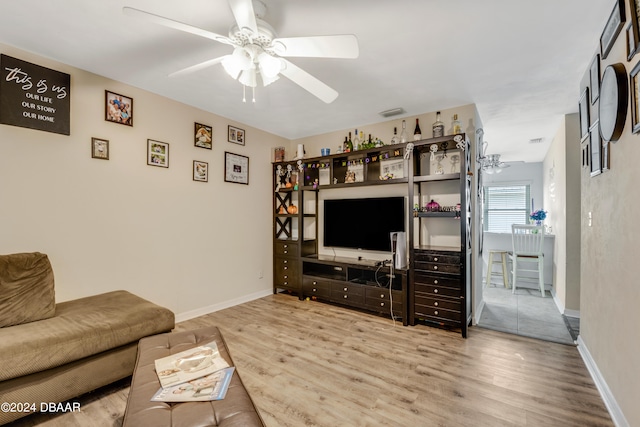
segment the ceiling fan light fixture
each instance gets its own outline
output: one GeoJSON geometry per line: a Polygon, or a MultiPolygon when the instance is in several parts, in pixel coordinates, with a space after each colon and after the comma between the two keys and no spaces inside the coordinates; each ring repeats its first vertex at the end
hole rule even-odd
{"type": "Polygon", "coordinates": [[[265,87],[279,79],[279,75],[277,73],[275,76],[271,77],[262,73],[262,71],[260,71],[261,79],[262,77],[263,86],[265,87]]]}
{"type": "Polygon", "coordinates": [[[242,85],[254,88],[257,86],[257,75],[256,70],[254,66],[246,70],[242,71],[238,80],[242,85]]]}
{"type": "Polygon", "coordinates": [[[264,77],[272,78],[277,76],[282,68],[282,64],[280,60],[269,54],[265,52],[263,52],[258,55],[258,58],[257,58],[261,75],[264,77]]]}
{"type": "Polygon", "coordinates": [[[242,70],[239,65],[237,60],[233,55],[229,55],[223,59],[221,63],[223,67],[229,76],[231,76],[234,80],[238,79],[239,74],[242,70]]]}

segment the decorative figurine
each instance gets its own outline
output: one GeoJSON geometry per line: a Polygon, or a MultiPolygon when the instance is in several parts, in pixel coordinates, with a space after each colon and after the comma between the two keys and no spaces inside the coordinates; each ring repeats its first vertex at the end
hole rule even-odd
{"type": "Polygon", "coordinates": [[[356,178],[355,173],[354,171],[347,171],[346,174],[345,179],[345,183],[352,183],[356,182],[356,178]]]}

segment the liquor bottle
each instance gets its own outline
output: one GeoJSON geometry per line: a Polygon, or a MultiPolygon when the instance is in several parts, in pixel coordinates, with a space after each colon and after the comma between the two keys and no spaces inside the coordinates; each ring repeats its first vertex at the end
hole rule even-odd
{"type": "Polygon", "coordinates": [[[371,134],[369,134],[368,137],[368,148],[372,148],[373,147],[373,143],[371,134]]]}
{"type": "Polygon", "coordinates": [[[363,131],[361,130],[359,135],[360,145],[360,149],[364,149],[366,142],[363,131]]]}
{"type": "Polygon", "coordinates": [[[440,116],[440,111],[437,111],[436,120],[433,124],[432,128],[433,130],[433,137],[440,137],[444,136],[444,123],[441,121],[440,116]]]}
{"type": "Polygon", "coordinates": [[[406,126],[406,122],[404,119],[402,122],[402,128],[400,136],[400,141],[401,143],[405,143],[408,141],[407,137],[406,126]]]}
{"type": "Polygon", "coordinates": [[[394,132],[393,136],[391,140],[391,144],[399,144],[400,142],[400,140],[398,136],[397,135],[397,127],[394,127],[394,132]]]}
{"type": "Polygon", "coordinates": [[[352,146],[352,151],[356,151],[360,149],[360,143],[361,141],[359,137],[358,136],[358,131],[359,130],[355,129],[355,133],[352,146]]]}
{"type": "Polygon", "coordinates": [[[452,127],[453,135],[462,133],[461,124],[459,120],[458,119],[458,115],[456,114],[454,114],[453,118],[452,127]]]}
{"type": "Polygon", "coordinates": [[[348,138],[346,135],[345,138],[344,143],[343,143],[341,152],[347,152],[348,144],[348,138]]]}
{"type": "Polygon", "coordinates": [[[414,141],[418,141],[418,140],[422,139],[421,130],[419,124],[419,120],[420,119],[416,118],[416,124],[414,132],[414,141]]]}
{"type": "Polygon", "coordinates": [[[351,132],[349,132],[348,140],[347,143],[347,147],[345,152],[349,152],[353,151],[353,145],[351,137],[351,132]]]}

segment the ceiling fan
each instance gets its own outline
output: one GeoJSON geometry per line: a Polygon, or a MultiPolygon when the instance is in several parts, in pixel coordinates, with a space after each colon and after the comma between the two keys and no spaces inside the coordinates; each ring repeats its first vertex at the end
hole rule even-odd
{"type": "Polygon", "coordinates": [[[227,0],[236,21],[229,31],[229,35],[225,36],[164,17],[130,7],[123,7],[123,14],[144,19],[168,27],[213,40],[233,47],[233,53],[220,57],[211,59],[170,74],[176,76],[194,72],[221,63],[227,73],[242,84],[244,88],[249,87],[255,90],[259,77],[264,86],[276,81],[281,74],[326,103],[331,103],[337,98],[338,92],[291,62],[283,58],[292,57],[342,58],[350,59],[359,57],[358,41],[355,35],[338,35],[278,38],[274,29],[262,19],[266,13],[266,6],[261,0],[227,0]]]}

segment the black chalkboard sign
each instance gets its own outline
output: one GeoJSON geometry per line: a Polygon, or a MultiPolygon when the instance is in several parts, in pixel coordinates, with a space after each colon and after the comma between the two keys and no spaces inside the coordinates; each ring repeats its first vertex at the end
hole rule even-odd
{"type": "Polygon", "coordinates": [[[70,134],[70,75],[1,54],[0,59],[0,123],[68,135],[70,134]]]}

